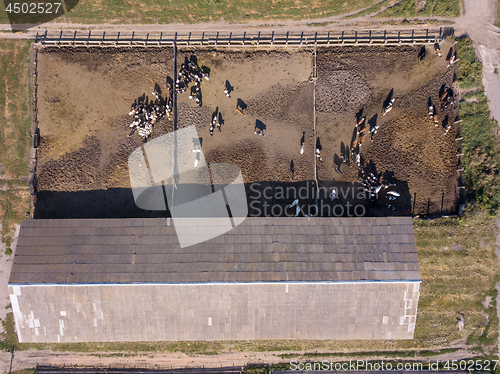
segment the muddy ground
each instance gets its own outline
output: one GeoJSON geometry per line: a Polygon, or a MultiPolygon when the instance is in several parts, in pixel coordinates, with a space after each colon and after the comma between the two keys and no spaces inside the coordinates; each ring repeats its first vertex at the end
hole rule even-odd
{"type": "MultiPolygon", "coordinates": [[[[332,186],[331,180],[349,182],[357,181],[359,169],[351,160],[350,167],[339,161],[342,147],[350,148],[357,119],[362,116],[368,121],[364,143],[360,147],[361,160],[366,170],[380,176],[386,184],[395,184],[394,190],[401,194],[401,198],[389,203],[397,209],[390,214],[414,212],[414,214],[455,213],[459,196],[457,186],[457,160],[456,132],[453,123],[458,112],[452,105],[442,111],[440,107],[439,93],[442,88],[458,88],[453,84],[454,70],[447,67],[446,57],[451,46],[445,42],[441,47],[444,57],[440,59],[432,53],[432,46],[427,46],[427,56],[419,64],[417,57],[421,46],[355,47],[341,47],[325,49],[318,53],[317,108],[318,135],[322,146],[321,154],[322,160],[318,164],[318,176],[321,185],[332,186]],[[432,121],[427,114],[429,97],[437,109],[439,127],[432,121]],[[383,104],[391,94],[395,101],[392,110],[383,117],[383,104]],[[442,126],[443,119],[453,125],[446,135],[442,126]],[[368,130],[375,125],[379,126],[377,134],[371,137],[368,130]],[[334,171],[335,164],[340,168],[341,174],[334,171]]],[[[370,215],[385,215],[387,206],[383,189],[377,201],[366,205],[370,215]]]]}
{"type": "MultiPolygon", "coordinates": [[[[346,215],[360,213],[371,215],[432,214],[441,211],[441,201],[445,213],[457,211],[457,163],[454,127],[447,135],[427,117],[427,98],[439,104],[438,94],[442,84],[449,88],[453,82],[453,70],[446,68],[446,62],[429,53],[422,63],[417,61],[418,46],[364,47],[318,48],[316,93],[318,134],[321,146],[321,160],[317,159],[317,177],[322,188],[319,199],[324,215],[346,215]],[[389,209],[383,196],[374,202],[368,202],[360,195],[359,170],[354,162],[338,164],[344,175],[334,171],[334,161],[338,162],[342,143],[349,146],[357,115],[365,116],[380,128],[372,143],[368,133],[360,151],[366,169],[382,176],[384,181],[397,184],[394,189],[402,195],[392,204],[396,210],[389,209]],[[382,117],[382,104],[392,89],[395,100],[393,111],[382,117]],[[339,189],[338,199],[331,200],[328,196],[333,186],[339,189]]],[[[167,76],[173,77],[173,49],[42,49],[38,56],[38,115],[41,139],[37,171],[38,191],[35,218],[105,217],[144,217],[165,216],[169,213],[139,210],[135,205],[130,188],[127,163],[129,154],[143,143],[137,133],[127,139],[131,119],[128,115],[132,102],[143,94],[150,97],[155,85],[166,94],[164,86],[167,76]]],[[[257,50],[253,49],[206,49],[179,49],[177,56],[178,68],[185,57],[196,56],[199,64],[210,68],[210,80],[204,80],[201,86],[203,106],[199,109],[187,93],[177,95],[178,128],[195,125],[201,138],[205,161],[234,163],[240,167],[247,191],[250,215],[295,215],[295,209],[286,208],[298,193],[303,209],[301,216],[315,211],[307,207],[315,201],[315,148],[313,102],[314,83],[313,72],[314,51],[310,49],[257,50]],[[211,138],[209,131],[212,114],[217,108],[224,122],[211,138]],[[223,92],[226,82],[234,89],[229,99],[223,92]],[[236,111],[237,102],[244,107],[244,117],[236,111]],[[263,130],[264,136],[254,134],[256,126],[263,130]],[[300,155],[301,138],[304,142],[304,153],[300,155]]],[[[172,122],[166,119],[155,126],[152,139],[173,130],[172,122]]],[[[444,113],[454,120],[453,108],[444,113]]],[[[445,53],[450,46],[443,45],[445,53]]]]}

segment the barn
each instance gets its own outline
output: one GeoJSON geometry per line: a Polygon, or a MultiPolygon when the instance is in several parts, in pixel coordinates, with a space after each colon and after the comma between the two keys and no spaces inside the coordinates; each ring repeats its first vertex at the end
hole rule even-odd
{"type": "Polygon", "coordinates": [[[421,280],[412,221],[409,217],[260,218],[249,217],[233,230],[203,243],[181,248],[171,220],[167,218],[123,219],[80,219],[26,220],[22,223],[9,283],[9,290],[19,342],[81,342],[293,339],[413,339],[421,280]]]}

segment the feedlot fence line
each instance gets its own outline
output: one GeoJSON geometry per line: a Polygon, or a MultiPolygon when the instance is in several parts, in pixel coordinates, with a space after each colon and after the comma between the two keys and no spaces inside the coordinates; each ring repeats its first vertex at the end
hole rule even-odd
{"type": "Polygon", "coordinates": [[[40,140],[37,115],[38,113],[38,48],[33,45],[30,50],[30,78],[31,100],[31,129],[32,141],[30,149],[29,174],[28,183],[31,199],[31,216],[34,217],[34,209],[36,201],[36,186],[37,182],[36,178],[37,158],[37,150],[40,140]]]}
{"type": "Polygon", "coordinates": [[[447,34],[443,28],[418,30],[411,29],[395,31],[377,30],[321,32],[260,32],[244,33],[222,32],[156,33],[116,32],[68,31],[37,33],[36,40],[44,47],[131,47],[144,47],[181,46],[226,46],[230,47],[253,46],[311,46],[315,45],[324,46],[347,45],[387,45],[410,44],[423,44],[441,42],[447,34]]]}

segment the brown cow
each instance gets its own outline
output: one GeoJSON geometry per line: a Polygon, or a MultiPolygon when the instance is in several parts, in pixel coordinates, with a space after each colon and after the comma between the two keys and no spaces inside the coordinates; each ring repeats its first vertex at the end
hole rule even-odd
{"type": "Polygon", "coordinates": [[[363,143],[365,138],[365,134],[364,133],[360,135],[359,140],[359,145],[361,146],[363,143]]]}

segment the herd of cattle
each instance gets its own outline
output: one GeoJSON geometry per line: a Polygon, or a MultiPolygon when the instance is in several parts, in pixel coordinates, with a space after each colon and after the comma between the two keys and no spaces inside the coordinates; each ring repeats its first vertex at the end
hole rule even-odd
{"type": "MultiPolygon", "coordinates": [[[[370,134],[371,143],[377,134],[379,127],[376,122],[370,123],[368,127],[366,117],[359,115],[356,122],[355,127],[349,148],[341,146],[340,158],[338,163],[334,163],[334,169],[337,173],[344,174],[341,170],[341,165],[344,164],[350,167],[350,160],[356,163],[359,170],[358,174],[359,182],[367,192],[370,199],[378,195],[382,191],[386,192],[384,196],[387,201],[387,207],[392,210],[395,210],[392,201],[397,199],[400,195],[398,192],[389,190],[396,185],[392,184],[385,184],[381,182],[381,177],[365,171],[362,156],[361,149],[366,137],[366,133],[370,134]]],[[[428,116],[434,123],[436,127],[441,124],[444,135],[450,131],[453,121],[449,119],[452,113],[446,114],[446,110],[450,107],[455,108],[455,95],[452,88],[444,85],[441,88],[438,96],[439,100],[440,115],[438,116],[437,109],[430,96],[428,102],[428,116]]],[[[382,108],[382,116],[387,115],[393,108],[395,100],[390,92],[382,108]]],[[[453,47],[456,42],[452,44],[448,55],[448,60],[447,68],[451,67],[459,60],[453,47]]],[[[434,48],[435,54],[442,59],[442,55],[439,43],[435,43],[434,48]]],[[[427,55],[425,46],[423,46],[417,60],[422,61],[427,55]]],[[[319,150],[317,149],[317,155],[319,155],[319,150]]],[[[301,153],[304,151],[301,146],[301,153]]]]}
{"type": "MultiPolygon", "coordinates": [[[[129,125],[132,129],[128,137],[137,131],[144,141],[151,135],[154,125],[166,117],[172,116],[174,91],[180,94],[190,89],[189,99],[194,99],[198,107],[202,106],[201,84],[204,79],[208,80],[210,71],[206,66],[198,67],[196,56],[191,56],[190,60],[186,57],[177,75],[175,82],[167,77],[168,96],[164,98],[157,92],[151,92],[155,99],[151,101],[144,97],[133,103],[130,114],[135,120],[129,125]],[[190,87],[190,83],[195,83],[190,87]]],[[[370,122],[360,112],[357,116],[356,122],[349,148],[342,143],[339,162],[334,163],[335,172],[342,174],[341,167],[343,163],[349,167],[351,160],[357,165],[359,182],[368,194],[369,200],[375,198],[381,191],[385,192],[386,205],[390,210],[395,210],[392,201],[397,199],[401,195],[397,192],[390,189],[396,185],[382,183],[381,176],[366,172],[364,166],[361,150],[368,133],[372,143],[378,132],[379,126],[376,121],[370,122]]],[[[451,128],[450,116],[444,114],[448,107],[455,107],[454,90],[443,85],[439,93],[440,115],[438,115],[436,107],[429,96],[428,105],[428,116],[434,123],[436,127],[441,123],[445,135],[451,128]]],[[[210,127],[210,136],[213,136],[215,128],[220,132],[224,121],[218,108],[213,112],[210,127]]],[[[386,116],[393,108],[395,102],[392,89],[382,107],[382,116],[386,116]]],[[[448,54],[447,67],[452,67],[458,60],[452,45],[448,54]]],[[[239,98],[236,105],[236,111],[243,116],[246,106],[239,98]]],[[[315,156],[321,161],[321,149],[319,138],[316,138],[315,156]]],[[[225,96],[231,99],[232,88],[227,80],[224,92],[225,96]]],[[[437,57],[443,59],[439,43],[434,43],[434,51],[437,57]]],[[[420,63],[427,55],[425,45],[420,51],[418,57],[420,63]]],[[[256,125],[254,134],[264,136],[264,127],[260,127],[256,125]]],[[[300,154],[304,154],[304,134],[300,144],[300,154]]],[[[195,161],[195,169],[197,166],[197,161],[195,161]]]]}
{"type": "Polygon", "coordinates": [[[141,137],[142,137],[144,141],[151,135],[155,124],[167,116],[170,118],[172,112],[173,104],[172,94],[171,92],[167,100],[156,92],[151,92],[155,99],[154,101],[149,101],[147,98],[143,97],[133,103],[131,111],[129,113],[134,119],[130,126],[132,129],[128,136],[129,138],[136,130],[141,137]]]}
{"type": "Polygon", "coordinates": [[[163,86],[168,88],[168,96],[162,98],[161,93],[155,91],[151,92],[155,99],[151,100],[144,96],[135,101],[132,105],[131,111],[129,113],[134,119],[130,126],[132,128],[128,136],[129,137],[137,131],[144,141],[152,134],[154,125],[167,116],[170,120],[173,110],[173,104],[174,88],[177,93],[185,93],[192,81],[195,85],[191,87],[190,99],[194,99],[200,108],[202,105],[201,87],[202,78],[209,80],[209,69],[203,66],[199,67],[195,56],[191,56],[191,60],[186,58],[184,63],[182,63],[175,82],[167,76],[167,83],[163,86]]]}

